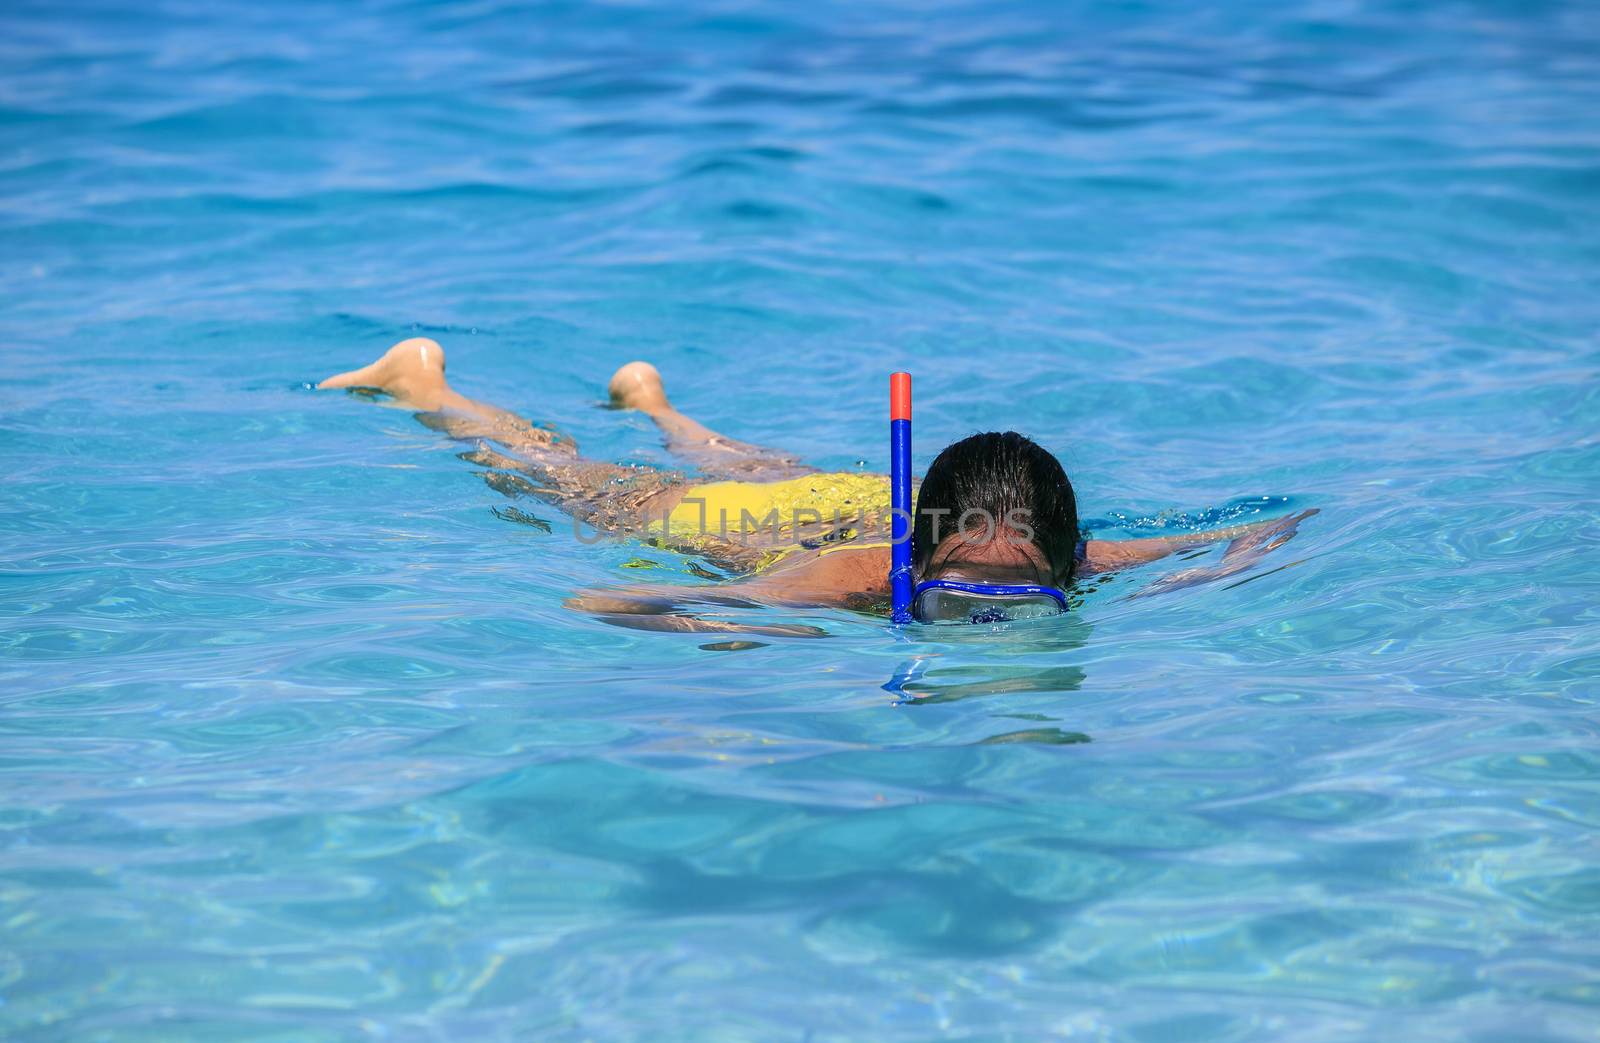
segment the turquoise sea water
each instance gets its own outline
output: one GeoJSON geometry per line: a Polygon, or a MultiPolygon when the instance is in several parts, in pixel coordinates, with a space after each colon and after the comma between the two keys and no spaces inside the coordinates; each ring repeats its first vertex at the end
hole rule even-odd
{"type": "Polygon", "coordinates": [[[1600,560],[1600,17],[1590,3],[1235,2],[1202,10],[1134,3],[226,4],[7,4],[0,20],[0,1033],[12,1040],[631,1040],[1578,1041],[1600,1036],[1600,560]],[[919,464],[960,434],[1016,426],[1062,456],[1097,535],[1146,534],[1295,507],[1323,512],[1249,576],[1158,597],[1127,598],[1184,561],[1119,575],[1048,632],[931,641],[846,612],[730,611],[742,619],[807,622],[830,636],[719,652],[711,638],[618,630],[561,607],[574,590],[627,582],[694,582],[688,560],[622,543],[583,544],[542,504],[518,502],[552,529],[512,523],[462,448],[405,414],[307,385],[417,333],[441,340],[460,390],[565,426],[600,458],[670,463],[645,420],[596,408],[615,365],[654,360],[680,408],[733,436],[797,450],[827,468],[885,468],[884,374],[916,372],[919,464]],[[914,662],[921,673],[901,705],[882,686],[914,662]]]}

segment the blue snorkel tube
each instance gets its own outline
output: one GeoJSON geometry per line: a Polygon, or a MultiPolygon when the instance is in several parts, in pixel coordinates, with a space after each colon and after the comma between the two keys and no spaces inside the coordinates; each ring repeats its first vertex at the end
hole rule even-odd
{"type": "Polygon", "coordinates": [[[893,624],[912,623],[913,573],[912,521],[913,515],[911,461],[911,375],[905,372],[895,372],[890,379],[891,537],[891,565],[889,576],[893,624]]]}

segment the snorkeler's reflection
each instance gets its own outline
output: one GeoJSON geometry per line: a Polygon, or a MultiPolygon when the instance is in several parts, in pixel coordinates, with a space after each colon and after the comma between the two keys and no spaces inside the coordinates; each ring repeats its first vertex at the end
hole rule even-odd
{"type": "Polygon", "coordinates": [[[1072,664],[1036,665],[1041,655],[1054,657],[1084,648],[1093,628],[1081,618],[1065,618],[993,628],[961,627],[915,627],[905,632],[906,639],[918,646],[916,653],[902,665],[883,689],[895,695],[900,705],[926,705],[952,702],[981,696],[1078,691],[1087,676],[1081,667],[1072,664]],[[964,658],[963,652],[982,655],[981,663],[964,658]],[[1023,659],[1019,662],[1006,662],[1007,658],[1023,659]]]}

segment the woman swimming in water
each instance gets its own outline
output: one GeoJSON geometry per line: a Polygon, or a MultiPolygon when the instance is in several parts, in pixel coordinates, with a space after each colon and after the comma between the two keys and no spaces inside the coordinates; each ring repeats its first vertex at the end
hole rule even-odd
{"type": "MultiPolygon", "coordinates": [[[[704,558],[732,578],[716,587],[663,587],[586,593],[569,603],[615,623],[642,629],[788,634],[813,632],[808,628],[750,625],[683,615],[688,604],[821,606],[886,612],[888,600],[890,489],[885,475],[822,472],[789,455],[726,438],[675,410],[653,365],[631,362],[614,373],[608,388],[613,407],[645,412],[662,431],[667,448],[699,470],[699,481],[680,471],[606,463],[580,457],[576,443],[561,432],[458,393],[446,382],[444,349],[427,337],[401,341],[369,366],[325,379],[318,388],[373,389],[387,394],[429,426],[478,445],[466,458],[490,469],[490,483],[503,491],[536,496],[557,506],[596,533],[625,536],[704,558]]],[[[912,526],[916,578],[1065,588],[1077,579],[1139,564],[1210,543],[1231,541],[1218,564],[1170,575],[1139,592],[1141,596],[1239,573],[1291,538],[1311,510],[1280,519],[1182,535],[1117,541],[1080,539],[1074,491],[1058,460],[1028,438],[1009,432],[973,435],[942,450],[921,482],[912,526]]]]}

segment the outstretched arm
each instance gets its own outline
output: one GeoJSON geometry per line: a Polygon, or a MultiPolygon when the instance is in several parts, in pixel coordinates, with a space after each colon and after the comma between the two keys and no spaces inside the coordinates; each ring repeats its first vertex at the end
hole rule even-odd
{"type": "Polygon", "coordinates": [[[697,587],[673,588],[661,587],[629,588],[587,592],[566,600],[566,607],[589,613],[610,624],[636,630],[691,633],[728,633],[748,635],[813,638],[829,636],[820,628],[796,624],[747,624],[725,619],[707,618],[694,612],[694,607],[759,607],[759,603],[733,597],[718,595],[697,587]]]}
{"type": "MultiPolygon", "coordinates": [[[[1311,509],[1290,517],[1230,526],[1218,529],[1172,536],[1122,540],[1090,540],[1086,542],[1084,567],[1078,572],[1081,577],[1144,564],[1179,552],[1228,540],[1233,541],[1224,553],[1223,562],[1233,564],[1232,572],[1238,571],[1294,535],[1299,522],[1318,513],[1318,509],[1311,509]],[[1239,564],[1253,548],[1256,553],[1243,564],[1239,564]]],[[[1207,570],[1187,570],[1196,574],[1207,570]]]]}
{"type": "Polygon", "coordinates": [[[567,607],[595,614],[606,622],[635,629],[766,634],[777,636],[817,637],[828,636],[823,629],[795,624],[755,625],[705,617],[694,612],[696,606],[745,607],[769,606],[846,608],[861,611],[882,611],[887,603],[888,546],[846,547],[830,554],[798,556],[752,578],[711,586],[653,586],[589,591],[567,601],[567,607]]]}
{"type": "MultiPolygon", "coordinates": [[[[842,548],[832,553],[802,557],[745,580],[721,585],[715,592],[703,587],[640,587],[591,591],[568,600],[567,607],[595,614],[608,623],[637,629],[705,633],[719,632],[784,636],[826,636],[825,630],[797,625],[765,626],[706,618],[693,612],[695,606],[751,607],[762,606],[816,606],[883,612],[888,594],[889,547],[881,545],[842,548]]],[[[1262,556],[1293,538],[1299,522],[1319,512],[1312,509],[1283,518],[1186,535],[1123,541],[1089,541],[1086,550],[1088,560],[1080,575],[1089,575],[1147,563],[1186,549],[1232,540],[1219,563],[1213,567],[1184,570],[1158,580],[1133,596],[1146,596],[1233,575],[1253,566],[1262,556]]]]}

